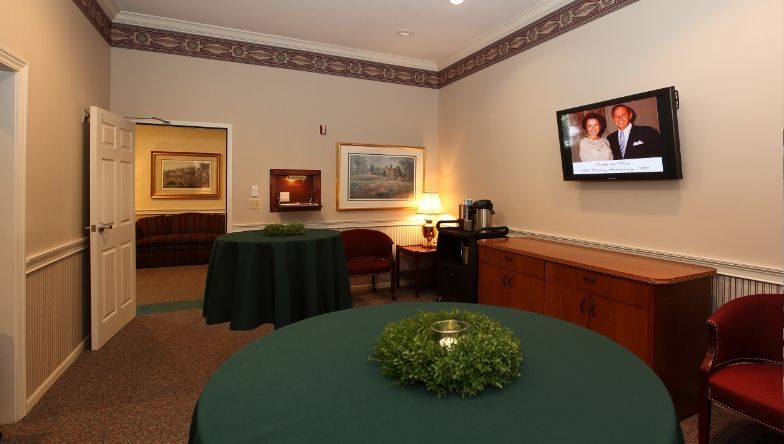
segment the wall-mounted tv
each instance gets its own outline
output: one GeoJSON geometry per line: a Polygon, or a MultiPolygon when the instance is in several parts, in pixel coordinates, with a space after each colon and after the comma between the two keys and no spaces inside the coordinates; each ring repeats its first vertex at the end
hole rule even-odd
{"type": "Polygon", "coordinates": [[[563,176],[564,180],[669,180],[682,178],[677,117],[678,95],[674,87],[669,87],[558,111],[557,115],[563,176]]]}

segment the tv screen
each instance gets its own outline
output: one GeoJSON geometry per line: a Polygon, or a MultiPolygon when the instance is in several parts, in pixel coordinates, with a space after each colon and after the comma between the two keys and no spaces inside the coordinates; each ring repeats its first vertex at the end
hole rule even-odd
{"type": "Polygon", "coordinates": [[[678,104],[677,92],[674,87],[669,87],[562,110],[557,112],[563,175],[564,180],[649,180],[682,179],[676,108],[678,104]]]}

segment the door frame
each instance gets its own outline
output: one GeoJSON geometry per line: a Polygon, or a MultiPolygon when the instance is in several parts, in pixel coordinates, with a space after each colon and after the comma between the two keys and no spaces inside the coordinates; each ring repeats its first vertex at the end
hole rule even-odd
{"type": "MultiPolygon", "coordinates": [[[[128,120],[137,124],[186,127],[203,128],[217,128],[226,130],[226,145],[225,180],[225,199],[226,227],[227,233],[232,231],[232,134],[232,124],[224,123],[187,121],[173,120],[162,121],[156,118],[128,118],[128,120]]],[[[136,143],[136,138],[134,138],[134,151],[136,151],[135,145],[136,143]]]]}
{"type": "Polygon", "coordinates": [[[14,78],[14,162],[10,167],[13,171],[14,201],[12,208],[2,208],[10,213],[15,235],[14,248],[10,251],[2,253],[2,263],[13,263],[13,274],[12,291],[0,298],[0,302],[4,307],[10,305],[12,315],[0,321],[0,335],[9,335],[13,350],[13,374],[0,377],[0,391],[4,393],[15,393],[12,399],[0,399],[0,423],[16,422],[26,414],[26,362],[25,281],[26,277],[25,236],[25,193],[25,165],[27,141],[28,97],[28,63],[0,47],[0,66],[13,74],[14,78]]]}

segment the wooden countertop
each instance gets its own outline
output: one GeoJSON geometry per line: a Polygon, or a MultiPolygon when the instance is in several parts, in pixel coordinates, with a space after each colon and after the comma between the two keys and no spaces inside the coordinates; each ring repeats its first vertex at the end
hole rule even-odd
{"type": "Polygon", "coordinates": [[[717,273],[714,268],[636,255],[531,238],[517,237],[498,239],[485,239],[478,242],[479,247],[490,247],[558,263],[653,284],[669,284],[712,276],[717,273]]]}

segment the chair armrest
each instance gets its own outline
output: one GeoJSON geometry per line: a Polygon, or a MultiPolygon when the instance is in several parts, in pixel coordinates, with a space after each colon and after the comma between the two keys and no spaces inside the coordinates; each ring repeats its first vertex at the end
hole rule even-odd
{"type": "Polygon", "coordinates": [[[737,362],[769,362],[782,363],[780,342],[771,339],[780,338],[784,322],[782,311],[784,304],[784,294],[765,294],[745,296],[732,301],[721,307],[708,318],[709,342],[705,361],[709,354],[713,353],[712,367],[720,366],[737,362]]]}

